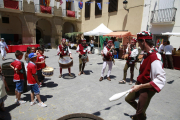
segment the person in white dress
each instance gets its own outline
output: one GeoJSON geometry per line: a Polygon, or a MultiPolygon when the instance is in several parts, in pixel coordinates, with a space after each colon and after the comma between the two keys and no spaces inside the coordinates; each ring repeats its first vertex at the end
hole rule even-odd
{"type": "Polygon", "coordinates": [[[6,43],[4,38],[1,38],[0,45],[1,52],[2,58],[2,60],[6,60],[3,58],[6,57],[6,52],[5,48],[7,48],[9,51],[9,49],[6,43]]]}

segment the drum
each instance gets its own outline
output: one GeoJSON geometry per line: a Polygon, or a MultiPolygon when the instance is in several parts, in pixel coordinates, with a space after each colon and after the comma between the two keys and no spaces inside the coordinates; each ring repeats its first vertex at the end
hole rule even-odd
{"type": "Polygon", "coordinates": [[[84,63],[89,62],[88,56],[85,54],[86,55],[81,55],[82,62],[84,63]]]}
{"type": "Polygon", "coordinates": [[[52,76],[54,71],[55,70],[51,67],[47,67],[43,69],[42,70],[42,75],[48,77],[52,76]]]}
{"type": "Polygon", "coordinates": [[[73,60],[68,56],[63,56],[63,58],[60,58],[59,61],[59,65],[62,69],[66,69],[72,67],[73,65],[73,60]]]}

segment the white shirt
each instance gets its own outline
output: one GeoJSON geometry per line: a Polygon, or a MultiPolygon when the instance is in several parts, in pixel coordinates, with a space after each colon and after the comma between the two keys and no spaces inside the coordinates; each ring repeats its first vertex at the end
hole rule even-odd
{"type": "Polygon", "coordinates": [[[161,44],[158,51],[159,52],[161,53],[164,52],[164,47],[166,47],[162,44],[161,44]]]}
{"type": "Polygon", "coordinates": [[[165,55],[172,55],[173,48],[172,45],[167,45],[164,47],[165,55]]]}

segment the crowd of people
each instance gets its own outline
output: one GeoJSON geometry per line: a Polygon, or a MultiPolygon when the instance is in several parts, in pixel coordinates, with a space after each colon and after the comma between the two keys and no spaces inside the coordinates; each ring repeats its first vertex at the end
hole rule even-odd
{"type": "MultiPolygon", "coordinates": [[[[140,47],[143,52],[144,50],[144,56],[139,69],[139,75],[135,84],[132,88],[132,90],[125,98],[126,102],[130,104],[136,111],[135,115],[130,116],[134,120],[145,120],[146,116],[146,110],[152,98],[156,92],[160,92],[164,86],[166,81],[165,72],[163,69],[162,57],[154,47],[152,36],[153,35],[149,32],[144,31],[137,34],[137,39],[132,39],[126,50],[126,52],[128,55],[124,69],[124,75],[123,79],[118,83],[125,84],[126,82],[127,69],[130,67],[131,78],[129,84],[132,85],[134,74],[134,68],[137,61],[138,51],[136,47],[136,42],[138,42],[140,47]],[[139,98],[138,102],[135,102],[136,98],[139,98]]],[[[25,67],[27,74],[27,80],[31,90],[31,101],[30,105],[34,105],[37,103],[34,99],[34,96],[36,96],[38,100],[38,105],[42,107],[48,106],[42,102],[40,96],[40,92],[39,88],[43,85],[45,85],[43,81],[45,79],[42,73],[42,69],[46,67],[45,61],[44,50],[42,47],[37,49],[33,47],[32,48],[28,47],[25,56],[25,67]]],[[[15,103],[19,105],[27,102],[22,100],[21,99],[21,94],[23,91],[24,79],[22,67],[20,60],[23,58],[23,53],[18,50],[15,52],[16,60],[9,65],[14,71],[14,77],[13,81],[16,83],[15,95],[15,103]]],[[[103,59],[103,65],[99,81],[102,81],[104,78],[104,74],[107,64],[109,68],[107,75],[107,80],[111,81],[110,76],[114,60],[114,55],[118,54],[117,53],[118,47],[119,42],[114,45],[112,40],[107,40],[104,46],[102,53],[103,59]]],[[[79,55],[79,76],[84,73],[85,64],[89,61],[88,56],[91,52],[90,48],[86,45],[86,39],[82,39],[82,42],[77,47],[76,51],[79,55]]],[[[0,108],[4,110],[4,102],[7,97],[6,90],[9,90],[5,80],[1,71],[1,66],[0,69],[0,87],[3,91],[0,91],[0,108]]],[[[66,45],[66,40],[64,37],[62,40],[62,44],[58,46],[57,54],[61,58],[68,56],[73,60],[72,53],[70,50],[68,45],[66,45]]],[[[62,78],[62,68],[60,65],[60,73],[59,78],[62,78]]],[[[72,76],[70,66],[68,69],[69,76],[72,76]]],[[[169,47],[164,51],[168,51],[169,47]]]]}

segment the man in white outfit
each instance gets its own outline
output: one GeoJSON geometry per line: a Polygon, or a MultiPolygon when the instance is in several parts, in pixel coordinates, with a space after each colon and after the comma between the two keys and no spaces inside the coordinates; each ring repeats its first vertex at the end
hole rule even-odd
{"type": "Polygon", "coordinates": [[[3,58],[6,57],[6,52],[5,48],[7,48],[9,50],[7,45],[3,37],[2,39],[1,37],[0,46],[2,58],[2,60],[6,60],[3,58]]]}
{"type": "Polygon", "coordinates": [[[113,62],[113,58],[114,50],[113,41],[111,40],[109,40],[107,45],[104,47],[103,52],[104,57],[103,60],[103,67],[101,72],[101,76],[99,80],[100,81],[102,81],[104,77],[104,73],[107,65],[109,66],[107,77],[107,80],[111,81],[110,76],[109,78],[112,68],[113,62]]]}

